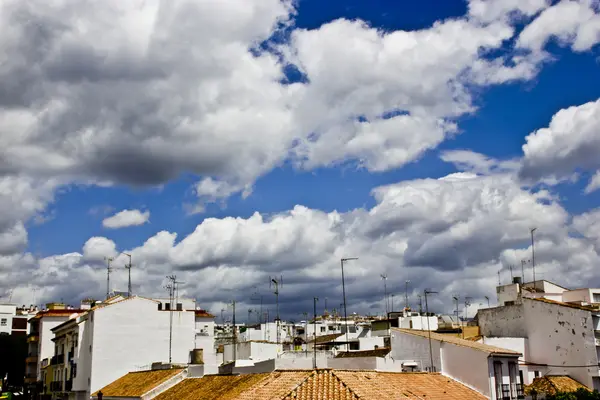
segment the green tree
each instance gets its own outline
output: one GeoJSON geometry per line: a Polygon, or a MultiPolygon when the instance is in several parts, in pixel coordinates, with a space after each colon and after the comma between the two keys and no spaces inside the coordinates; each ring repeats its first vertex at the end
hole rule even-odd
{"type": "Polygon", "coordinates": [[[592,391],[594,392],[581,388],[574,392],[561,392],[551,396],[547,396],[547,400],[600,400],[600,394],[597,390],[592,391]]]}

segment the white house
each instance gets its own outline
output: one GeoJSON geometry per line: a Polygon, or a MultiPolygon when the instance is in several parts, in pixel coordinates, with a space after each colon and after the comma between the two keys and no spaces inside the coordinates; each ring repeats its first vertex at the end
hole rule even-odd
{"type": "Polygon", "coordinates": [[[55,354],[52,361],[53,392],[67,394],[69,399],[88,399],[91,394],[130,371],[149,368],[153,363],[160,362],[176,364],[188,364],[192,350],[202,349],[200,362],[204,364],[205,369],[213,373],[217,371],[214,343],[214,317],[202,310],[186,309],[157,300],[136,296],[98,305],[77,315],[53,329],[55,354]]]}
{"type": "Polygon", "coordinates": [[[580,289],[572,291],[546,281],[538,281],[534,284],[524,284],[522,289],[518,283],[498,287],[499,307],[478,310],[477,318],[482,337],[482,342],[507,347],[522,353],[521,362],[521,372],[525,384],[530,384],[535,377],[547,374],[556,375],[567,375],[591,388],[600,389],[600,369],[598,365],[600,350],[600,310],[586,301],[593,300],[596,289],[580,289]],[[573,300],[573,302],[559,301],[555,299],[573,300]]]}
{"type": "Polygon", "coordinates": [[[396,362],[401,364],[405,370],[411,367],[418,371],[426,371],[439,372],[446,376],[450,377],[475,390],[492,400],[508,399],[515,400],[522,395],[522,383],[518,374],[518,359],[521,354],[515,351],[462,339],[452,335],[446,335],[427,331],[392,328],[391,337],[391,350],[390,357],[396,362]]]}

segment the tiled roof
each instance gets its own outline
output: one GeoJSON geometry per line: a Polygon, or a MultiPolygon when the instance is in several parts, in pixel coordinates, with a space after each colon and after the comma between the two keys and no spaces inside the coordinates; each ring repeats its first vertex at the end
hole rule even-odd
{"type": "Polygon", "coordinates": [[[205,310],[195,310],[195,316],[198,317],[215,318],[215,316],[209,313],[205,310]]]}
{"type": "MultiPolygon", "coordinates": [[[[127,374],[101,389],[102,392],[105,397],[139,397],[171,378],[183,371],[183,369],[179,368],[177,369],[172,369],[132,372],[127,374]]],[[[92,395],[96,396],[97,392],[92,395]]]]}
{"type": "Polygon", "coordinates": [[[574,392],[581,388],[589,390],[587,387],[568,376],[546,376],[542,377],[534,378],[532,384],[525,386],[525,391],[528,396],[534,388],[539,393],[545,393],[543,394],[553,395],[559,392],[574,392]]]}
{"type": "Polygon", "coordinates": [[[314,342],[319,343],[326,343],[334,340],[339,337],[343,335],[342,333],[335,333],[337,334],[332,334],[317,336],[315,341],[315,339],[313,339],[309,340],[309,344],[314,342]]]}
{"type": "Polygon", "coordinates": [[[434,400],[484,400],[485,396],[449,378],[436,373],[388,373],[369,371],[353,371],[323,369],[311,371],[275,371],[266,378],[258,382],[251,388],[243,392],[237,399],[244,400],[350,400],[356,399],[375,400],[423,399],[434,400]]]}
{"type": "MultiPolygon", "coordinates": [[[[440,334],[435,332],[430,332],[431,339],[456,345],[471,348],[491,354],[514,355],[520,356],[521,353],[511,350],[489,345],[467,340],[453,336],[440,334]]],[[[395,331],[427,338],[430,336],[428,331],[415,330],[399,328],[391,328],[395,331]]]]}
{"type": "Polygon", "coordinates": [[[184,380],[180,383],[157,396],[154,400],[195,400],[199,399],[206,400],[228,400],[235,399],[244,391],[266,378],[270,374],[249,374],[245,375],[208,375],[201,378],[189,378],[184,380]]]}
{"type": "Polygon", "coordinates": [[[337,354],[336,358],[344,358],[367,357],[385,357],[392,349],[385,347],[387,348],[381,348],[372,350],[358,351],[341,352],[337,354]]]}
{"type": "Polygon", "coordinates": [[[350,371],[334,370],[333,373],[343,381],[360,399],[375,400],[409,399],[448,400],[484,400],[485,396],[463,385],[452,379],[437,373],[404,373],[361,371],[350,371]]]}
{"type": "Polygon", "coordinates": [[[33,318],[38,319],[45,317],[67,316],[68,316],[75,313],[80,313],[84,311],[85,310],[75,309],[63,309],[61,310],[47,310],[38,312],[33,318]]]}
{"type": "Polygon", "coordinates": [[[525,297],[526,299],[531,300],[543,302],[549,304],[553,304],[567,307],[571,308],[584,310],[587,311],[598,311],[598,310],[597,306],[596,308],[589,306],[585,306],[569,303],[561,302],[544,298],[533,298],[525,297]]]}
{"type": "MultiPolygon", "coordinates": [[[[236,400],[279,400],[286,399],[289,394],[296,389],[313,374],[313,370],[288,370],[286,371],[275,371],[267,376],[266,378],[251,388],[240,395],[236,400]]],[[[321,398],[326,399],[326,397],[321,398]]]]}

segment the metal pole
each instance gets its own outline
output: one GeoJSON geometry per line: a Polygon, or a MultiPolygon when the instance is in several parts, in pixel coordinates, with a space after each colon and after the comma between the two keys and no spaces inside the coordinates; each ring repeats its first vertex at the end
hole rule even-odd
{"type": "Polygon", "coordinates": [[[113,260],[113,258],[108,257],[104,259],[108,260],[107,261],[107,283],[106,294],[106,298],[107,300],[110,296],[110,277],[111,269],[110,265],[113,260]]]}
{"type": "Polygon", "coordinates": [[[456,310],[455,312],[457,317],[457,321],[462,333],[462,326],[459,314],[459,295],[453,297],[453,298],[456,302],[456,310]]]}
{"type": "Polygon", "coordinates": [[[390,312],[393,312],[394,306],[394,294],[391,294],[391,308],[390,312]]]}
{"type": "Polygon", "coordinates": [[[308,313],[306,312],[304,312],[305,322],[305,357],[307,357],[308,347],[308,313]]]}
{"type": "Polygon", "coordinates": [[[428,329],[428,336],[430,353],[431,371],[429,372],[434,372],[434,367],[433,356],[431,338],[431,334],[429,317],[428,308],[427,294],[429,294],[438,293],[431,291],[425,290],[424,293],[425,297],[426,309],[426,313],[428,329]]]}
{"type": "Polygon", "coordinates": [[[485,296],[485,297],[487,301],[488,308],[490,308],[490,300],[488,296],[485,296]]]}
{"type": "Polygon", "coordinates": [[[318,297],[314,297],[314,314],[313,327],[314,331],[313,334],[314,338],[313,345],[313,369],[317,369],[316,342],[316,306],[318,299],[318,297]]]}
{"type": "Polygon", "coordinates": [[[234,299],[232,302],[233,313],[232,320],[233,327],[232,332],[233,338],[232,336],[233,342],[233,357],[234,365],[235,367],[235,362],[237,358],[237,352],[236,323],[236,316],[235,305],[236,303],[234,299]]]}
{"type": "Polygon", "coordinates": [[[521,260],[522,276],[522,285],[526,282],[525,279],[524,272],[524,268],[525,260],[521,260]]]}
{"type": "Polygon", "coordinates": [[[408,285],[410,282],[410,280],[406,280],[405,283],[405,308],[407,309],[409,308],[408,293],[408,285]]]}
{"type": "Polygon", "coordinates": [[[172,307],[174,291],[174,284],[169,286],[170,305],[169,312],[169,324],[170,322],[169,329],[169,363],[173,362],[172,361],[172,336],[173,314],[173,307],[172,307]]]}
{"type": "MultiPolygon", "coordinates": [[[[344,261],[355,260],[359,258],[342,258],[341,261],[342,282],[343,290],[343,297],[344,313],[345,323],[346,343],[348,343],[349,343],[348,330],[347,307],[345,289],[344,266],[344,261]]],[[[348,348],[348,344],[347,345],[348,348]]]]}
{"type": "Polygon", "coordinates": [[[534,241],[534,233],[537,228],[533,228],[532,230],[531,228],[531,234],[532,254],[532,265],[533,275],[534,289],[535,287],[536,278],[535,273],[535,260],[534,241]]]}

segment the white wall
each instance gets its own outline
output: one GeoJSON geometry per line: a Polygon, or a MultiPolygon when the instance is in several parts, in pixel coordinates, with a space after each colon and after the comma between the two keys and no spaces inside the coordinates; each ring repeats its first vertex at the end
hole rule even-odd
{"type": "MultiPolygon", "coordinates": [[[[392,350],[391,351],[391,356],[394,360],[403,361],[416,361],[424,370],[430,366],[430,355],[428,338],[413,335],[392,330],[391,339],[392,350]]],[[[431,341],[434,365],[438,373],[441,369],[440,350],[440,342],[433,340],[431,341]]]]}
{"type": "Polygon", "coordinates": [[[328,364],[328,368],[340,369],[359,370],[376,370],[377,366],[377,357],[345,357],[341,358],[333,358],[329,360],[328,364]]]}
{"type": "Polygon", "coordinates": [[[359,350],[374,350],[376,345],[379,349],[380,348],[384,347],[384,337],[376,336],[372,337],[369,337],[359,338],[359,350]]]}
{"type": "Polygon", "coordinates": [[[52,340],[54,336],[51,330],[66,321],[70,317],[67,315],[63,316],[45,316],[41,318],[39,326],[39,344],[37,373],[37,377],[41,377],[41,361],[46,358],[50,359],[54,354],[54,343],[52,340]]]}
{"type": "Polygon", "coordinates": [[[13,317],[16,313],[17,306],[13,304],[0,304],[0,333],[4,333],[11,334],[12,328],[12,321],[13,317]]]}
{"type": "Polygon", "coordinates": [[[215,318],[195,316],[195,341],[194,348],[199,349],[203,349],[204,367],[205,374],[214,374],[218,373],[218,367],[219,363],[217,357],[215,346],[214,327],[215,326],[214,319],[215,318]]]}
{"type": "Polygon", "coordinates": [[[447,342],[441,343],[442,359],[442,373],[472,388],[490,398],[490,385],[488,365],[488,358],[489,354],[472,348],[451,344],[447,342]]]}
{"type": "Polygon", "coordinates": [[[430,330],[434,331],[438,329],[438,316],[411,316],[409,317],[399,317],[398,320],[399,326],[400,328],[420,330],[430,330]]]}
{"type": "Polygon", "coordinates": [[[146,365],[160,361],[169,362],[169,317],[173,315],[172,356],[172,363],[187,364],[190,351],[194,348],[195,334],[195,316],[193,311],[174,312],[158,311],[156,302],[140,298],[132,298],[110,306],[97,309],[90,314],[90,325],[93,329],[92,352],[91,364],[92,368],[90,391],[95,392],[111,382],[142,365],[146,365]]]}
{"type": "Polygon", "coordinates": [[[496,288],[497,292],[497,296],[498,304],[501,306],[505,304],[505,302],[512,301],[516,301],[519,295],[520,291],[520,284],[509,284],[507,285],[503,285],[496,288]]]}

